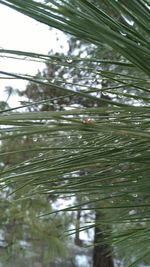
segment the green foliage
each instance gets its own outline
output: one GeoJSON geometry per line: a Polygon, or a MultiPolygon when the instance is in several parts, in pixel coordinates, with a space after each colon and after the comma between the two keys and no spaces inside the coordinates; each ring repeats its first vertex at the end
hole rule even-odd
{"type": "MultiPolygon", "coordinates": [[[[38,262],[42,264],[47,264],[54,261],[56,257],[64,258],[65,254],[67,257],[67,242],[64,247],[65,242],[62,235],[66,227],[67,221],[63,215],[51,216],[44,217],[40,217],[41,214],[52,210],[49,201],[43,196],[35,193],[28,199],[23,199],[23,192],[19,193],[19,195],[17,193],[15,199],[12,196],[6,198],[1,194],[1,209],[6,211],[1,212],[1,230],[3,234],[3,241],[1,240],[2,245],[1,250],[1,258],[4,264],[11,264],[11,266],[15,266],[19,264],[19,262],[25,261],[26,266],[32,262],[38,262]],[[20,201],[15,200],[18,196],[20,199],[20,201]],[[19,253],[19,257],[15,258],[19,253]]],[[[3,195],[5,191],[8,196],[8,193],[5,189],[3,192],[3,195]]],[[[30,189],[27,186],[26,190],[30,189]]]]}
{"type": "MultiPolygon", "coordinates": [[[[33,189],[26,182],[26,186],[20,184],[20,191],[16,183],[12,183],[10,182],[8,186],[1,182],[1,221],[0,225],[1,233],[1,263],[13,266],[28,266],[32,264],[43,264],[43,266],[47,266],[51,263],[55,263],[56,257],[61,262],[68,257],[69,245],[66,243],[71,241],[63,236],[72,219],[67,217],[66,215],[62,213],[57,215],[50,215],[46,217],[41,217],[42,214],[54,211],[52,207],[54,198],[49,195],[39,194],[38,186],[33,189]],[[14,190],[16,194],[13,194],[14,190]]],[[[13,169],[17,170],[19,166],[27,166],[32,157],[34,161],[41,158],[41,154],[39,150],[42,146],[42,141],[37,143],[30,137],[25,136],[18,138],[14,138],[3,141],[1,145],[1,171],[6,172],[11,169],[14,174],[13,169]],[[17,146],[19,148],[19,152],[15,151],[17,146]]],[[[42,175],[42,179],[44,180],[44,175],[42,175]]],[[[44,188],[48,188],[47,184],[44,188]]],[[[50,152],[51,156],[52,158],[52,152],[50,152]]]]}
{"type": "MultiPolygon", "coordinates": [[[[63,0],[59,1],[51,1],[46,4],[33,1],[0,1],[1,3],[11,7],[43,23],[64,31],[99,47],[103,46],[106,51],[107,58],[101,58],[100,53],[97,58],[91,57],[84,58],[73,56],[69,59],[61,55],[42,55],[20,51],[0,50],[2,54],[10,54],[21,58],[26,55],[29,60],[43,61],[55,65],[59,63],[65,73],[72,66],[84,76],[86,70],[86,63],[92,78],[98,76],[105,84],[105,88],[102,83],[99,88],[88,83],[83,85],[79,79],[76,91],[76,81],[69,82],[72,86],[68,85],[62,74],[61,82],[56,79],[53,83],[48,74],[44,79],[41,75],[34,77],[18,74],[1,72],[1,74],[20,79],[28,80],[38,86],[51,86],[54,92],[58,90],[62,92],[61,98],[72,95],[83,98],[99,103],[107,103],[108,106],[99,105],[89,108],[82,107],[69,110],[29,112],[18,113],[9,108],[1,112],[0,120],[1,126],[1,140],[24,137],[46,140],[47,145],[38,147],[38,153],[43,153],[32,158],[33,151],[26,150],[29,155],[28,161],[3,169],[1,176],[1,185],[5,190],[10,186],[14,188],[13,193],[21,199],[22,195],[28,199],[35,193],[61,197],[65,195],[72,196],[79,194],[84,198],[83,203],[67,208],[66,211],[85,210],[98,210],[104,213],[104,217],[98,222],[103,228],[108,244],[113,244],[115,256],[132,248],[134,255],[130,255],[126,261],[129,266],[136,266],[148,258],[150,246],[149,233],[150,229],[149,220],[149,127],[149,74],[150,68],[149,64],[150,58],[149,39],[149,1],[112,1],[108,0],[104,2],[112,8],[108,9],[103,5],[94,6],[91,1],[79,0],[75,2],[63,0]],[[104,92],[111,96],[116,96],[111,99],[101,99],[92,92],[99,94],[104,92]],[[108,56],[116,52],[115,61],[108,56]],[[83,173],[74,178],[74,173],[83,173]],[[105,65],[110,66],[104,70],[105,65]]],[[[40,99],[35,103],[31,102],[24,106],[30,108],[35,105],[54,103],[60,99],[57,94],[48,100],[40,99]]],[[[7,153],[22,153],[19,148],[14,151],[7,151],[7,153]]]]}

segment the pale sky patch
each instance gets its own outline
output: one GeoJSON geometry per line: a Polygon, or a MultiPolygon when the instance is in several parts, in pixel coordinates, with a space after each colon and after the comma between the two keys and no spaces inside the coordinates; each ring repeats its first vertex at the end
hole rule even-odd
{"type": "MultiPolygon", "coordinates": [[[[16,11],[5,6],[0,4],[0,49],[6,49],[19,50],[38,53],[47,54],[52,48],[54,52],[67,52],[68,48],[67,38],[65,34],[60,31],[54,29],[50,30],[48,26],[38,22],[16,11]]],[[[33,75],[37,73],[37,70],[42,70],[46,66],[42,63],[37,63],[25,61],[17,60],[13,60],[4,58],[2,54],[0,54],[0,71],[4,71],[8,72],[28,74],[33,75]]],[[[27,83],[25,81],[11,80],[6,80],[0,79],[0,101],[4,100],[5,101],[7,97],[3,92],[4,88],[7,86],[11,86],[18,89],[24,89],[27,83]]],[[[19,104],[15,102],[18,101],[13,98],[11,102],[11,106],[15,106],[19,104]]]]}

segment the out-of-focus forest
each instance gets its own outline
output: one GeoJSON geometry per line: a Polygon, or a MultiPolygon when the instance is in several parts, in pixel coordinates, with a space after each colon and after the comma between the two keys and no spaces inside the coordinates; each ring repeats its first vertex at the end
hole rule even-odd
{"type": "Polygon", "coordinates": [[[0,101],[0,188],[0,267],[102,267],[148,266],[150,262],[149,252],[150,248],[149,233],[150,229],[149,220],[149,85],[149,62],[150,58],[149,39],[149,1],[124,1],[100,0],[92,1],[33,1],[0,1],[0,3],[8,6],[49,26],[64,31],[68,39],[69,48],[67,54],[58,54],[50,50],[48,55],[12,50],[0,49],[0,55],[32,62],[45,62],[45,68],[34,76],[28,74],[0,71],[1,78],[22,79],[29,82],[23,91],[10,85],[5,89],[8,95],[7,102],[0,101]],[[13,91],[21,101],[20,107],[12,108],[9,104],[9,100],[13,95],[13,91]]]}

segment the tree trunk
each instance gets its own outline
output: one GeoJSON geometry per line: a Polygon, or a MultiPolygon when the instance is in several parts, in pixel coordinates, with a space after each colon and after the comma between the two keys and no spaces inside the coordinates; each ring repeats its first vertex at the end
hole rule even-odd
{"type": "Polygon", "coordinates": [[[80,208],[77,212],[75,226],[76,230],[75,237],[74,241],[76,245],[82,247],[83,246],[83,242],[80,238],[80,231],[79,233],[80,225],[80,220],[81,214],[81,210],[80,208]]]}
{"type": "Polygon", "coordinates": [[[98,224],[100,221],[100,217],[101,217],[100,213],[96,211],[95,219],[96,227],[95,225],[94,241],[93,258],[93,267],[114,267],[113,259],[111,255],[111,249],[109,245],[100,243],[104,241],[104,236],[98,225],[98,224]]]}

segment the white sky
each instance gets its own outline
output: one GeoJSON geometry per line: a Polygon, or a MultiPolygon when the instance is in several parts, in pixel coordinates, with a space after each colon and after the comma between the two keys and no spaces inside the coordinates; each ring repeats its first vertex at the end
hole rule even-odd
{"type": "MultiPolygon", "coordinates": [[[[68,47],[67,38],[62,32],[54,30],[49,30],[49,27],[17,12],[1,4],[0,5],[0,48],[7,49],[20,50],[41,53],[46,54],[52,49],[57,52],[67,51],[68,47]],[[59,36],[59,42],[57,39],[59,36]],[[63,44],[64,48],[61,47],[63,44]]],[[[18,61],[7,59],[2,57],[2,54],[0,54],[0,71],[3,71],[28,74],[32,75],[36,73],[38,69],[42,70],[44,68],[44,64],[40,64],[22,61],[18,61]]],[[[12,86],[13,88],[24,89],[26,84],[26,81],[18,81],[6,80],[0,79],[0,101],[4,100],[5,101],[7,97],[3,92],[5,86],[12,86]]],[[[19,105],[18,100],[13,98],[10,102],[11,106],[19,105]]]]}

